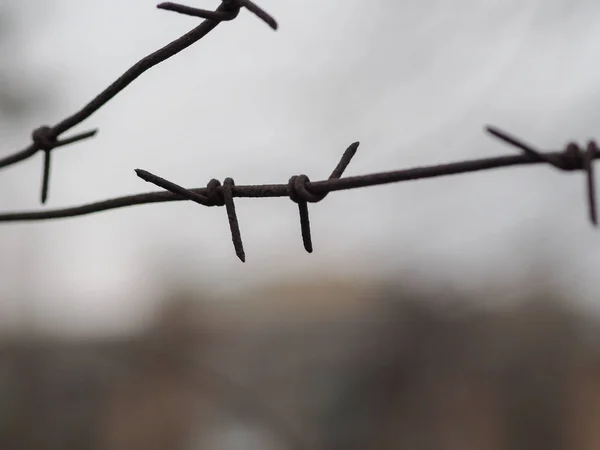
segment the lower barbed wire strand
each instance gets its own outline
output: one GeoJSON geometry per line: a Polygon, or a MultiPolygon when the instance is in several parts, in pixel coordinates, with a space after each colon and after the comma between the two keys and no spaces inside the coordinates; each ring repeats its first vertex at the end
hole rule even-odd
{"type": "MultiPolygon", "coordinates": [[[[429,166],[386,172],[318,181],[312,181],[306,185],[313,193],[322,194],[342,190],[399,182],[467,173],[506,167],[541,164],[548,164],[543,161],[535,160],[525,155],[509,155],[429,166]]],[[[151,192],[115,198],[73,207],[50,210],[3,213],[0,216],[0,222],[32,221],[76,217],[130,206],[186,200],[186,198],[167,192],[151,192]]],[[[242,185],[237,185],[232,188],[232,196],[240,198],[263,198],[288,197],[288,188],[286,184],[242,185]]],[[[200,194],[206,194],[206,188],[189,189],[200,194]]],[[[597,152],[594,159],[600,158],[600,152],[597,152]]],[[[554,152],[550,155],[560,155],[560,152],[554,152]]]]}

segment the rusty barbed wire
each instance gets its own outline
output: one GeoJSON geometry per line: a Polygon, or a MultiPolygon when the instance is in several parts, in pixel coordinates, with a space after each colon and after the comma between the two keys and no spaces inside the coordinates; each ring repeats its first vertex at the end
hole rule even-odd
{"type": "Polygon", "coordinates": [[[348,147],[328,179],[320,181],[312,181],[305,175],[292,176],[286,184],[235,185],[232,178],[226,178],[224,185],[215,179],[210,180],[206,187],[188,189],[142,169],[135,169],[136,174],[142,179],[166,190],[168,192],[151,192],[120,197],[73,207],[42,211],[16,212],[0,214],[0,222],[32,221],[74,217],[125,207],[146,204],[190,200],[205,206],[226,206],[234,248],[239,259],[245,262],[245,255],[233,198],[261,198],[288,197],[298,205],[304,249],[309,253],[313,250],[307,204],[322,201],[330,192],[378,185],[488,170],[496,168],[545,163],[562,172],[584,171],[587,179],[586,187],[590,222],[596,227],[597,217],[593,160],[600,158],[600,151],[595,141],[589,141],[584,152],[576,143],[569,143],[562,152],[541,152],[529,144],[495,127],[489,126],[485,130],[495,137],[522,150],[524,154],[492,157],[348,177],[341,177],[357,150],[360,142],[355,142],[348,147]]]}
{"type": "Polygon", "coordinates": [[[48,186],[50,174],[51,151],[55,148],[92,137],[97,133],[97,129],[75,135],[69,138],[58,140],[59,136],[82,122],[102,107],[146,71],[194,44],[213,30],[223,21],[227,21],[235,19],[242,8],[246,8],[274,29],[277,29],[277,21],[250,0],[223,0],[214,12],[187,7],[173,3],[160,3],[157,8],[196,16],[206,19],[196,27],[182,36],[143,58],[136,63],[81,109],[51,127],[46,125],[40,127],[33,131],[31,144],[22,150],[0,159],[0,168],[4,168],[25,160],[33,156],[39,151],[44,151],[43,178],[41,192],[41,203],[45,204],[48,194],[48,186]]]}
{"type": "MultiPolygon", "coordinates": [[[[50,210],[4,213],[0,214],[0,222],[33,221],[73,217],[135,205],[190,200],[205,206],[225,206],[233,244],[237,256],[243,263],[246,257],[233,198],[289,197],[298,207],[302,239],[305,250],[311,254],[313,248],[308,208],[308,203],[320,203],[330,192],[377,185],[486,170],[504,167],[545,163],[562,172],[584,171],[586,178],[588,212],[591,223],[597,227],[597,215],[593,161],[600,157],[600,151],[595,141],[589,141],[584,151],[575,143],[569,143],[563,151],[543,152],[495,127],[489,126],[485,129],[493,136],[521,150],[523,155],[493,157],[349,177],[341,177],[357,151],[359,143],[355,142],[349,146],[328,179],[320,181],[312,181],[304,174],[294,175],[284,184],[236,185],[232,178],[226,178],[222,184],[216,179],[211,179],[205,188],[188,189],[142,169],[136,169],[136,174],[144,180],[160,187],[168,192],[154,192],[125,196],[68,208],[50,210]]],[[[45,155],[41,199],[43,204],[47,200],[51,149],[94,136],[97,130],[90,131],[59,141],[58,136],[86,119],[120,92],[145,71],[185,49],[205,36],[221,22],[235,19],[242,8],[246,8],[266,23],[273,29],[277,29],[277,22],[250,0],[223,0],[215,11],[206,10],[169,2],[156,5],[160,9],[205,19],[200,25],[158,50],[143,58],[80,110],[52,127],[43,126],[33,132],[31,145],[23,150],[0,160],[0,169],[30,157],[42,149],[45,155]]]]}
{"type": "MultiPolygon", "coordinates": [[[[313,250],[308,209],[308,203],[316,203],[321,201],[333,190],[347,189],[409,180],[485,169],[487,164],[499,162],[498,158],[491,158],[383,173],[372,174],[342,179],[341,176],[356,153],[360,142],[355,142],[348,147],[328,180],[314,183],[304,174],[292,176],[286,187],[286,195],[298,205],[302,239],[305,250],[311,254],[313,250]],[[344,185],[340,181],[348,181],[344,185]]],[[[592,224],[597,227],[597,221],[593,159],[600,157],[600,153],[595,141],[589,141],[586,150],[582,151],[576,143],[569,143],[561,153],[543,153],[526,143],[495,127],[487,126],[486,130],[493,136],[521,149],[530,162],[546,162],[561,171],[583,170],[586,174],[589,214],[592,224]]],[[[209,183],[204,194],[180,186],[142,169],[136,169],[136,173],[139,177],[172,193],[205,206],[226,206],[233,244],[236,254],[241,261],[245,263],[245,255],[233,202],[233,181],[230,177],[225,180],[229,187],[222,186],[218,180],[212,179],[209,183]]],[[[253,196],[267,197],[269,192],[279,191],[282,185],[248,186],[259,195],[248,195],[253,196]]]]}

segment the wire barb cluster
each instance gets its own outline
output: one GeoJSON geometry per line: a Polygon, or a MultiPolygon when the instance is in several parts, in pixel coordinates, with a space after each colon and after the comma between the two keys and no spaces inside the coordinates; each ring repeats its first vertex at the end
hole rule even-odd
{"type": "Polygon", "coordinates": [[[522,150],[527,155],[542,162],[546,162],[560,171],[566,172],[580,170],[584,171],[586,175],[586,182],[589,218],[594,227],[598,225],[597,214],[597,206],[595,190],[595,180],[593,166],[594,159],[598,157],[599,150],[595,140],[588,141],[585,151],[581,149],[577,143],[573,142],[568,143],[561,154],[545,154],[536,149],[532,146],[494,127],[488,126],[487,131],[494,136],[503,141],[522,150]]]}
{"type": "MultiPolygon", "coordinates": [[[[245,263],[245,255],[237,216],[233,199],[233,188],[235,184],[232,178],[226,178],[222,185],[217,179],[210,179],[204,193],[199,193],[181,186],[142,169],[135,169],[136,174],[142,179],[175,194],[204,206],[225,206],[227,213],[233,244],[236,254],[241,261],[245,263]]],[[[328,193],[318,193],[312,192],[309,186],[310,180],[307,175],[294,175],[289,180],[287,188],[289,198],[298,205],[303,243],[306,251],[310,253],[313,251],[308,209],[307,202],[315,203],[324,199],[328,193]]],[[[355,154],[360,143],[356,142],[347,148],[338,164],[328,179],[339,179],[355,154]]]]}
{"type": "MultiPolygon", "coordinates": [[[[360,143],[355,142],[349,146],[328,179],[320,181],[312,181],[304,174],[292,176],[286,184],[236,185],[232,178],[226,178],[222,183],[213,178],[204,188],[185,188],[142,169],[136,169],[137,176],[164,190],[115,198],[68,208],[38,211],[0,213],[0,222],[44,220],[73,217],[135,205],[190,200],[204,206],[225,206],[235,252],[242,262],[246,257],[233,198],[261,197],[287,197],[298,205],[302,238],[305,250],[311,254],[313,247],[308,208],[308,204],[322,201],[330,192],[421,179],[522,165],[547,164],[562,172],[581,171],[585,172],[589,218],[594,226],[598,224],[593,166],[593,160],[600,158],[600,151],[595,141],[589,141],[584,151],[575,143],[570,143],[560,152],[543,152],[495,127],[489,126],[485,129],[493,136],[521,150],[523,154],[471,160],[349,177],[342,176],[357,150],[360,143]]],[[[159,9],[204,19],[198,26],[182,36],[140,60],[80,110],[53,126],[43,126],[32,132],[32,143],[25,149],[0,159],[0,169],[31,157],[39,151],[44,151],[44,160],[41,198],[42,204],[47,201],[51,162],[51,151],[55,148],[89,138],[96,134],[97,130],[80,133],[68,138],[59,139],[60,135],[83,121],[108,102],[144,72],[190,46],[204,37],[222,22],[234,20],[244,7],[275,30],[279,27],[272,17],[250,0],[222,0],[219,6],[213,11],[196,8],[169,2],[158,4],[159,9]]]]}

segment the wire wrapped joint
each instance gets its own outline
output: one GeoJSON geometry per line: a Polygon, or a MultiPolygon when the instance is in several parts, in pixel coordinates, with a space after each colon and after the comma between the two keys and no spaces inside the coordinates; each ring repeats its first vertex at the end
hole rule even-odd
{"type": "Polygon", "coordinates": [[[186,199],[193,201],[204,206],[225,206],[227,214],[232,240],[236,254],[241,261],[245,263],[245,254],[238,220],[233,199],[233,188],[235,184],[232,178],[225,178],[223,185],[216,179],[211,179],[207,185],[204,195],[185,188],[142,169],[135,169],[137,176],[168,191],[181,196],[186,199]]]}

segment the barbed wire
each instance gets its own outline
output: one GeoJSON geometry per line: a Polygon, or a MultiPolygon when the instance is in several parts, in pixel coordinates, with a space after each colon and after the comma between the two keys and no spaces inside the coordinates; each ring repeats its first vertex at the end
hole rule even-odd
{"type": "MultiPolygon", "coordinates": [[[[285,184],[235,185],[233,178],[226,178],[223,183],[215,179],[210,180],[206,187],[188,189],[142,169],[135,170],[138,177],[166,190],[125,196],[68,208],[38,211],[0,213],[0,222],[32,221],[74,217],[135,205],[190,200],[204,206],[225,206],[229,223],[233,245],[237,256],[243,263],[246,258],[233,198],[246,198],[289,197],[298,207],[303,244],[306,251],[311,253],[313,249],[308,208],[308,203],[320,202],[331,192],[370,186],[522,165],[545,163],[562,172],[580,171],[585,172],[589,220],[597,227],[597,215],[593,161],[600,157],[600,151],[595,141],[589,141],[584,150],[572,141],[561,151],[542,152],[531,145],[495,127],[487,126],[486,130],[493,136],[521,150],[521,155],[501,156],[356,176],[341,177],[358,149],[359,142],[355,142],[349,146],[328,179],[320,181],[312,181],[304,174],[294,175],[285,184]]],[[[88,131],[59,141],[59,135],[80,123],[104,105],[144,72],[190,46],[205,36],[223,21],[235,20],[242,8],[246,8],[275,30],[279,27],[275,20],[250,0],[223,0],[214,12],[174,3],[160,3],[157,8],[205,19],[200,25],[158,50],[143,58],[80,110],[52,127],[44,126],[35,130],[32,135],[32,144],[23,150],[0,160],[0,169],[29,158],[39,151],[45,152],[41,198],[42,204],[47,200],[50,166],[50,153],[52,149],[94,136],[97,130],[88,131]]]]}
{"type": "Polygon", "coordinates": [[[530,145],[494,127],[489,126],[485,129],[494,136],[522,150],[523,155],[511,155],[469,160],[393,171],[346,177],[341,176],[358,149],[359,142],[352,143],[346,150],[337,166],[327,180],[312,181],[305,175],[292,176],[287,184],[235,185],[232,178],[225,178],[223,185],[216,179],[210,180],[207,187],[188,189],[142,169],[135,169],[136,174],[142,179],[166,190],[168,192],[151,192],[125,196],[73,207],[40,211],[0,213],[0,222],[35,221],[74,217],[131,206],[156,203],[190,200],[205,206],[226,206],[234,249],[239,259],[245,262],[245,254],[233,198],[261,198],[288,197],[298,205],[304,249],[309,253],[313,251],[307,203],[321,202],[329,192],[428,178],[475,172],[497,168],[546,163],[563,172],[584,171],[587,179],[587,196],[589,216],[592,225],[597,226],[597,213],[595,193],[595,183],[592,162],[600,157],[600,152],[595,142],[590,140],[584,152],[576,143],[570,143],[560,152],[540,152],[530,145]]]}
{"type": "MultiPolygon", "coordinates": [[[[326,180],[311,181],[306,174],[293,175],[285,184],[235,185],[233,178],[225,178],[223,183],[213,178],[206,187],[188,189],[142,169],[135,169],[138,177],[164,190],[120,197],[73,207],[38,211],[0,213],[0,223],[68,218],[137,205],[189,200],[204,206],[225,206],[235,252],[242,262],[246,258],[233,198],[258,198],[287,197],[297,204],[304,247],[308,253],[313,251],[308,204],[320,202],[331,192],[406,181],[488,170],[498,168],[545,163],[562,172],[585,172],[589,220],[597,227],[597,215],[593,161],[600,158],[600,151],[595,141],[589,141],[584,150],[575,143],[570,143],[561,151],[543,152],[497,128],[489,126],[485,129],[493,136],[521,150],[522,154],[477,159],[348,177],[342,176],[358,149],[359,142],[352,143],[343,154],[338,164],[326,180]]],[[[78,125],[107,103],[145,72],[194,44],[215,29],[221,22],[235,20],[242,8],[247,9],[275,30],[279,27],[273,18],[250,0],[222,0],[219,6],[213,11],[167,2],[156,6],[161,9],[204,19],[198,26],[165,46],[141,59],[81,109],[53,126],[41,126],[32,132],[31,142],[26,148],[0,159],[0,168],[5,168],[27,159],[42,151],[44,155],[41,195],[41,204],[46,203],[48,196],[52,150],[93,137],[98,133],[96,129],[60,139],[61,135],[78,125]]],[[[271,424],[291,447],[308,448],[307,444],[284,422],[257,399],[250,400],[266,424],[271,424]]],[[[231,390],[232,386],[218,373],[213,379],[231,390]]],[[[237,396],[244,396],[243,388],[235,390],[237,396]]]]}

